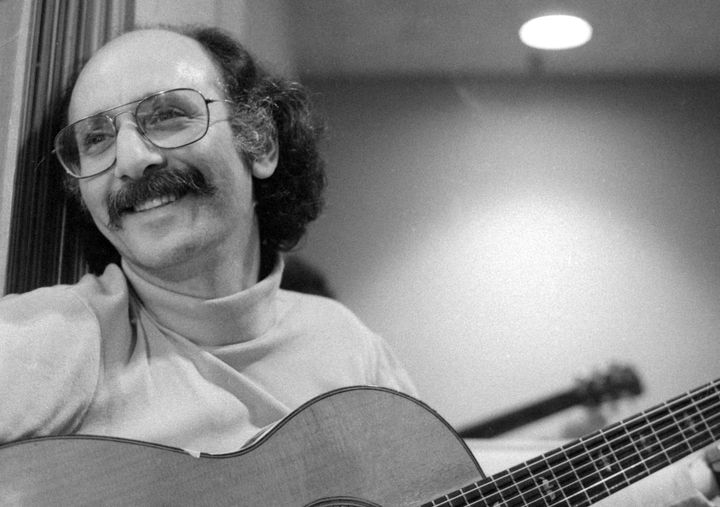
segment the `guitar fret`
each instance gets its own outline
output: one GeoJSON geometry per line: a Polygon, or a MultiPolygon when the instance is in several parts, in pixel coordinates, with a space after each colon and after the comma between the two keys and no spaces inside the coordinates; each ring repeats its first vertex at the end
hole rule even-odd
{"type": "Polygon", "coordinates": [[[528,462],[528,469],[534,479],[535,488],[542,500],[549,504],[557,499],[562,493],[559,489],[558,480],[545,456],[540,457],[528,462]]]}
{"type": "Polygon", "coordinates": [[[598,474],[598,470],[593,461],[591,456],[587,451],[583,445],[572,445],[572,456],[569,458],[575,472],[579,479],[583,490],[589,499],[592,498],[598,494],[598,489],[603,490],[604,486],[602,482],[602,477],[598,474]]]}
{"type": "Polygon", "coordinates": [[[460,507],[464,506],[469,505],[468,499],[465,496],[462,490],[456,490],[445,495],[432,501],[422,505],[421,507],[460,507]]]}
{"type": "Polygon", "coordinates": [[[655,427],[655,423],[648,418],[647,415],[643,415],[641,422],[642,428],[638,430],[638,443],[642,446],[648,468],[654,472],[666,466],[671,463],[670,458],[666,452],[658,433],[655,427]]]}
{"type": "Polygon", "coordinates": [[[444,496],[443,496],[432,501],[421,505],[420,507],[447,507],[452,505],[448,503],[449,499],[445,494],[444,496]]]}
{"type": "MultiPolygon", "coordinates": [[[[553,490],[549,488],[546,482],[548,472],[551,476],[553,474],[547,468],[547,464],[544,460],[534,459],[523,464],[529,477],[529,484],[533,484],[527,496],[528,500],[527,506],[538,507],[548,506],[549,502],[549,496],[553,496],[553,490]],[[543,473],[546,475],[541,475],[543,473]]],[[[557,504],[561,506],[566,504],[557,504]]]]}
{"type": "Polygon", "coordinates": [[[449,507],[459,507],[466,504],[465,500],[463,496],[459,491],[455,491],[446,495],[446,500],[445,504],[449,507]]]}
{"type": "Polygon", "coordinates": [[[510,472],[506,471],[494,476],[496,483],[498,486],[498,492],[503,503],[504,504],[517,498],[519,494],[519,491],[515,482],[510,472]]]}
{"type": "Polygon", "coordinates": [[[622,433],[619,428],[620,424],[618,423],[605,430],[600,432],[607,445],[601,451],[606,451],[602,456],[603,463],[607,471],[608,476],[611,480],[610,485],[611,490],[615,491],[627,485],[627,478],[621,464],[620,454],[613,445],[616,439],[615,435],[621,435],[622,433]]]}
{"type": "Polygon", "coordinates": [[[613,457],[616,464],[620,472],[615,474],[615,480],[622,481],[621,487],[626,486],[628,482],[627,478],[626,467],[631,458],[630,451],[624,444],[626,438],[626,434],[621,423],[617,423],[606,430],[600,432],[608,443],[608,449],[613,457]]]}
{"type": "Polygon", "coordinates": [[[559,449],[563,453],[562,466],[563,473],[557,478],[569,477],[565,484],[561,483],[560,489],[567,500],[568,499],[579,494],[583,496],[587,499],[587,495],[584,489],[579,476],[567,452],[573,446],[564,446],[559,449]]]}
{"type": "Polygon", "coordinates": [[[720,434],[720,413],[716,413],[712,417],[706,418],[706,421],[711,428],[713,428],[712,433],[712,440],[717,442],[720,438],[715,435],[720,434]]]}
{"type": "Polygon", "coordinates": [[[687,445],[674,422],[672,416],[663,412],[663,418],[656,418],[654,425],[658,437],[663,444],[663,446],[670,462],[676,461],[686,455],[686,449],[687,445]]]}
{"type": "Polygon", "coordinates": [[[629,442],[629,449],[635,462],[635,465],[629,469],[627,475],[631,475],[633,474],[632,470],[636,468],[639,469],[637,475],[634,477],[639,477],[644,474],[646,476],[651,473],[645,461],[643,453],[643,448],[638,446],[638,444],[633,437],[633,433],[630,428],[630,424],[638,424],[638,419],[634,419],[623,425],[622,426],[626,434],[626,442],[629,442]]]}
{"type": "Polygon", "coordinates": [[[704,412],[708,415],[712,414],[711,418],[706,416],[706,420],[713,429],[712,433],[714,442],[720,439],[720,412],[717,406],[717,401],[720,396],[720,381],[716,381],[712,386],[713,396],[707,396],[707,400],[703,403],[711,404],[711,408],[703,408],[704,412]]]}
{"type": "Polygon", "coordinates": [[[533,503],[541,499],[541,494],[537,487],[527,464],[524,463],[517,465],[509,470],[517,489],[517,493],[513,499],[513,501],[520,499],[522,499],[524,505],[533,505],[533,503]]]}
{"type": "Polygon", "coordinates": [[[702,396],[698,394],[696,399],[695,396],[693,405],[697,413],[697,415],[704,425],[706,430],[710,436],[710,440],[714,441],[718,440],[718,435],[713,427],[709,423],[706,415],[712,411],[716,411],[715,400],[711,398],[702,396]]]}
{"type": "Polygon", "coordinates": [[[512,468],[423,505],[429,507],[472,505],[477,507],[520,506],[584,507],[590,505],[655,472],[720,438],[720,379],[673,399],[622,422],[618,423],[512,468]]]}
{"type": "Polygon", "coordinates": [[[463,505],[467,505],[467,502],[463,495],[458,492],[456,492],[455,496],[451,498],[449,496],[448,498],[449,502],[447,505],[450,507],[462,507],[463,505]]]}
{"type": "Polygon", "coordinates": [[[638,473],[646,476],[648,473],[639,454],[639,449],[635,447],[627,429],[622,422],[616,424],[582,440],[583,445],[587,448],[597,472],[595,476],[600,478],[598,484],[587,490],[592,504],[611,495],[624,488],[633,482],[632,476],[638,477],[638,473]]]}
{"type": "Polygon", "coordinates": [[[483,503],[477,505],[481,505],[484,507],[489,507],[500,503],[501,497],[498,491],[497,486],[494,480],[494,477],[490,477],[481,483],[479,490],[481,498],[483,499],[483,503]]]}
{"type": "Polygon", "coordinates": [[[590,438],[581,440],[580,443],[589,457],[592,466],[594,470],[593,476],[595,477],[595,485],[588,489],[588,494],[591,499],[596,498],[602,498],[610,494],[606,481],[612,472],[615,459],[609,460],[607,453],[607,444],[600,434],[590,438]]]}
{"type": "Polygon", "coordinates": [[[680,440],[683,454],[692,452],[693,448],[690,440],[696,436],[696,430],[695,421],[691,418],[694,413],[691,403],[687,400],[674,402],[674,407],[671,408],[670,415],[676,426],[679,431],[680,440]]]}
{"type": "MultiPolygon", "coordinates": [[[[468,502],[469,505],[472,502],[477,502],[478,500],[482,500],[482,496],[479,488],[477,483],[467,486],[461,490],[468,502]]],[[[481,505],[476,503],[472,503],[472,505],[481,505]]]]}
{"type": "MultiPolygon", "coordinates": [[[[573,507],[584,507],[588,506],[592,504],[592,500],[585,494],[584,489],[572,496],[568,497],[566,505],[573,507]]],[[[563,505],[561,504],[551,504],[555,507],[557,505],[563,505]]]]}

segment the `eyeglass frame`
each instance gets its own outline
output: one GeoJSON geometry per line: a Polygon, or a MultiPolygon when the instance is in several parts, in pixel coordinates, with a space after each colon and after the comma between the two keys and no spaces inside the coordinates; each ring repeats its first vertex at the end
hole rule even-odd
{"type": "Polygon", "coordinates": [[[86,116],[75,121],[62,128],[56,135],[53,142],[54,146],[52,152],[56,157],[67,174],[71,177],[77,180],[90,178],[101,175],[111,169],[115,164],[117,160],[117,146],[115,146],[116,153],[114,159],[107,168],[92,174],[84,176],[77,175],[69,169],[63,161],[58,152],[58,141],[63,133],[68,129],[90,118],[99,116],[103,116],[107,118],[112,126],[116,139],[118,133],[118,129],[115,122],[116,118],[122,114],[130,113],[135,121],[134,123],[139,134],[153,146],[160,149],[174,149],[184,147],[194,143],[202,139],[207,134],[210,124],[210,117],[209,104],[220,102],[235,104],[234,102],[228,99],[207,99],[203,93],[196,89],[187,87],[180,87],[160,91],[152,93],[140,99],[128,102],[97,113],[86,116]],[[138,124],[136,115],[137,109],[142,102],[148,99],[176,91],[189,91],[196,92],[204,101],[206,112],[206,124],[202,134],[197,139],[177,146],[169,147],[163,147],[156,144],[147,136],[145,130],[138,124]],[[136,104],[134,111],[132,110],[119,112],[113,116],[108,115],[109,112],[132,105],[136,104]]]}

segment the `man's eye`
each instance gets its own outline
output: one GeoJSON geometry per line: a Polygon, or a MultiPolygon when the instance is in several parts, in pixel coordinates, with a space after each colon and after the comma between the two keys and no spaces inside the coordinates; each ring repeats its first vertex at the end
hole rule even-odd
{"type": "Polygon", "coordinates": [[[147,116],[143,117],[142,121],[145,126],[149,128],[164,128],[171,127],[188,119],[188,115],[185,110],[178,108],[164,108],[162,109],[157,109],[147,116]]]}
{"type": "Polygon", "coordinates": [[[96,132],[90,132],[84,135],[82,141],[80,148],[83,153],[92,155],[103,151],[112,143],[114,136],[102,131],[98,131],[96,132]]]}

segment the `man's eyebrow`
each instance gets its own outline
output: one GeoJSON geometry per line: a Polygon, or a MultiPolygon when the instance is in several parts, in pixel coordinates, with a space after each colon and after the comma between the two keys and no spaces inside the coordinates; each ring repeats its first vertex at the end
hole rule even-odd
{"type": "Polygon", "coordinates": [[[76,119],[70,122],[71,123],[85,119],[94,117],[99,116],[117,109],[134,104],[158,92],[157,91],[144,94],[142,94],[139,98],[113,106],[103,109],[98,110],[82,116],[80,116],[76,119]]]}

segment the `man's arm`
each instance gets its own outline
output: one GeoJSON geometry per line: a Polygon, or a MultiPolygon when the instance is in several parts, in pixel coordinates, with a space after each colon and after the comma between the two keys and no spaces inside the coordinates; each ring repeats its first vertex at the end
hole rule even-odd
{"type": "Polygon", "coordinates": [[[30,293],[0,299],[0,427],[0,443],[36,436],[72,432],[93,395],[99,374],[100,348],[98,327],[94,317],[83,303],[66,289],[41,289],[30,293]]]}

